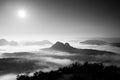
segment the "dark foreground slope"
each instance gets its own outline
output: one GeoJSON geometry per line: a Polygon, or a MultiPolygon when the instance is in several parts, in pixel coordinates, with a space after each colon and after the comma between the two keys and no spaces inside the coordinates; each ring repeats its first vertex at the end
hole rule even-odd
{"type": "Polygon", "coordinates": [[[56,71],[46,72],[35,72],[33,76],[23,75],[19,75],[17,76],[17,80],[120,80],[120,68],[119,68],[115,66],[104,66],[103,64],[95,63],[94,64],[90,63],[84,63],[83,65],[76,63],[75,63],[71,65],[66,67],[61,68],[56,71]]]}

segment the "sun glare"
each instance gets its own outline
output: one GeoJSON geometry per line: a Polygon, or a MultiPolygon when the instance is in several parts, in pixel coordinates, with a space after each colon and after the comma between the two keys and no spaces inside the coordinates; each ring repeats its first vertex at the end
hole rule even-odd
{"type": "Polygon", "coordinates": [[[21,18],[25,18],[26,16],[26,11],[22,9],[18,11],[18,16],[21,18]]]}

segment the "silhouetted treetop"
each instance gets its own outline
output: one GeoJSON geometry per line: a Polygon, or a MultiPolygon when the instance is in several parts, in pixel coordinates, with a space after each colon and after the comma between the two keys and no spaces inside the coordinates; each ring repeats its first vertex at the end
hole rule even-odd
{"type": "Polygon", "coordinates": [[[110,66],[104,66],[103,64],[99,63],[86,63],[88,62],[84,63],[83,65],[78,63],[74,63],[68,66],[63,67],[58,69],[59,70],[54,71],[46,72],[39,71],[41,72],[35,72],[33,76],[23,75],[19,75],[17,76],[17,80],[120,80],[120,68],[112,65],[110,66]]]}

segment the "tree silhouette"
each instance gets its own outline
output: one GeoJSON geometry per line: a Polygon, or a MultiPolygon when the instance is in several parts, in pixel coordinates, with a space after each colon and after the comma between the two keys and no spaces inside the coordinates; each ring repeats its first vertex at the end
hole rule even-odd
{"type": "Polygon", "coordinates": [[[17,76],[17,80],[120,80],[120,68],[112,65],[110,66],[104,66],[103,64],[99,63],[89,63],[87,62],[83,64],[84,65],[78,63],[74,63],[68,66],[63,67],[58,69],[59,70],[47,72],[38,71],[40,72],[35,72],[33,76],[29,76],[25,74],[26,75],[19,75],[17,76]]]}

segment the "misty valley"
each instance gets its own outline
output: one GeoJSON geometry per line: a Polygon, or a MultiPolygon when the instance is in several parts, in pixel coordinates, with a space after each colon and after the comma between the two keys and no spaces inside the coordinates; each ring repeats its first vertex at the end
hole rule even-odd
{"type": "Polygon", "coordinates": [[[0,0],[0,80],[120,80],[120,4],[119,0],[0,0]]]}
{"type": "MultiPolygon", "coordinates": [[[[25,74],[32,75],[36,72],[41,71],[45,72],[49,72],[52,70],[56,71],[57,70],[60,68],[64,67],[77,62],[81,64],[83,64],[86,62],[88,62],[92,64],[95,63],[102,63],[104,67],[105,66],[109,66],[113,65],[119,67],[120,65],[120,54],[119,52],[120,48],[117,46],[109,45],[113,43],[109,43],[105,42],[104,43],[103,45],[103,41],[93,40],[87,40],[80,42],[81,41],[76,41],[60,42],[58,41],[54,43],[51,42],[46,40],[42,41],[30,42],[19,43],[14,41],[17,45],[11,45],[7,40],[3,39],[1,39],[0,42],[1,46],[0,44],[0,80],[16,80],[18,74],[25,74]]],[[[21,78],[20,80],[22,80],[21,78]]]]}

